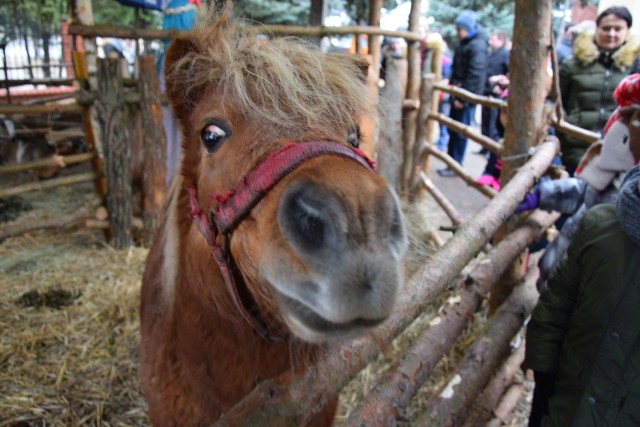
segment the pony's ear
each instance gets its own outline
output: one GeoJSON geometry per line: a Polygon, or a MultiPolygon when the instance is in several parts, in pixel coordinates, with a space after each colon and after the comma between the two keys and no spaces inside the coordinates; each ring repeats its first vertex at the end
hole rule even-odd
{"type": "Polygon", "coordinates": [[[370,63],[368,59],[357,55],[340,53],[329,53],[328,55],[336,61],[343,64],[350,68],[352,65],[356,69],[357,77],[362,81],[366,83],[369,72],[370,63]]]}
{"type": "Polygon", "coordinates": [[[369,68],[371,64],[369,60],[365,57],[358,56],[354,55],[350,55],[349,57],[354,63],[360,72],[361,73],[360,77],[363,82],[367,82],[369,72],[369,68]]]}
{"type": "Polygon", "coordinates": [[[166,79],[166,92],[170,102],[175,112],[179,119],[183,119],[187,117],[196,101],[192,98],[193,88],[188,87],[185,83],[184,76],[180,76],[180,72],[178,67],[176,67],[176,63],[181,59],[193,52],[197,52],[198,49],[193,39],[185,37],[177,37],[170,44],[165,54],[164,61],[164,72],[166,79]]]}

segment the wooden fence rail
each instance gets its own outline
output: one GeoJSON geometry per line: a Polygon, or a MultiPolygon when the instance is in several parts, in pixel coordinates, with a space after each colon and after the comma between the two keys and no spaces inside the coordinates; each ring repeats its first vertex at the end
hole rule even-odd
{"type": "MultiPolygon", "coordinates": [[[[386,30],[378,27],[360,26],[326,27],[328,26],[310,27],[278,25],[262,25],[249,27],[263,34],[300,36],[305,37],[321,37],[335,35],[344,35],[361,34],[386,36],[403,38],[408,41],[420,41],[422,36],[417,32],[386,30]]],[[[146,29],[110,26],[90,26],[72,23],[69,27],[69,34],[86,37],[110,37],[126,39],[142,39],[146,40],[173,39],[189,31],[177,30],[146,29]]]]}
{"type": "MultiPolygon", "coordinates": [[[[3,175],[18,173],[30,170],[34,170],[52,167],[61,166],[54,158],[47,158],[45,159],[31,162],[11,164],[0,166],[0,176],[3,175]]],[[[59,160],[66,166],[72,165],[89,161],[95,157],[95,153],[82,153],[80,154],[65,156],[61,156],[59,160]]]]}
{"type": "MultiPolygon", "coordinates": [[[[466,101],[492,108],[502,108],[507,106],[507,102],[494,98],[478,95],[458,87],[436,83],[434,88],[460,98],[466,101]]],[[[587,142],[591,143],[597,141],[600,137],[599,133],[592,132],[569,123],[562,119],[558,119],[556,115],[551,115],[550,125],[557,130],[587,142]]],[[[442,117],[432,113],[429,118],[436,120],[448,126],[452,124],[445,121],[446,116],[442,117]]],[[[476,135],[470,134],[464,134],[484,146],[486,145],[478,140],[476,135]]]]}
{"type": "Polygon", "coordinates": [[[90,172],[79,174],[66,176],[45,181],[36,182],[15,186],[10,188],[0,189],[0,198],[5,198],[21,194],[27,192],[36,191],[40,191],[64,185],[68,185],[83,182],[94,180],[100,177],[100,175],[94,172],[90,172]]]}

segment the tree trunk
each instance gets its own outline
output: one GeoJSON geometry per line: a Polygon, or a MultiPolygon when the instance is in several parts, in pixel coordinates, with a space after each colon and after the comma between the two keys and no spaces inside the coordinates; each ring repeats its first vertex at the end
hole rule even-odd
{"type": "Polygon", "coordinates": [[[143,215],[144,227],[143,240],[146,245],[150,245],[155,234],[161,209],[164,199],[165,189],[167,141],[163,123],[162,106],[160,100],[160,89],[159,80],[155,68],[155,61],[153,56],[140,57],[140,87],[144,142],[145,164],[143,182],[143,215]]]}
{"type": "Polygon", "coordinates": [[[107,208],[109,212],[109,229],[112,245],[119,249],[128,247],[132,244],[131,229],[132,208],[131,203],[132,192],[129,177],[129,166],[131,155],[127,128],[126,106],[123,99],[122,69],[118,60],[98,60],[98,93],[95,106],[100,118],[100,128],[103,144],[107,185],[107,208]]]}
{"type": "MultiPolygon", "coordinates": [[[[501,186],[506,185],[518,169],[526,162],[526,154],[530,147],[538,145],[544,137],[542,133],[546,128],[546,117],[544,113],[544,100],[547,94],[549,52],[551,41],[551,26],[552,0],[531,1],[527,0],[516,0],[513,42],[514,47],[511,51],[510,60],[510,85],[508,103],[508,122],[505,132],[505,144],[502,154],[501,186]]],[[[489,309],[492,314],[508,296],[516,282],[524,272],[524,258],[516,261],[512,267],[499,282],[489,300],[489,309]]],[[[496,235],[496,240],[508,233],[513,226],[513,220],[505,224],[504,229],[496,235]]]]}
{"type": "Polygon", "coordinates": [[[42,36],[43,52],[44,56],[43,57],[43,65],[44,65],[43,69],[44,75],[47,79],[51,78],[51,65],[50,67],[51,62],[50,55],[50,33],[44,32],[42,36]]]}
{"type": "MultiPolygon", "coordinates": [[[[311,0],[309,22],[310,26],[313,27],[323,26],[327,8],[326,0],[311,0]]],[[[318,46],[321,44],[322,37],[314,37],[310,40],[318,46]]]]}
{"type": "Polygon", "coordinates": [[[379,161],[379,173],[387,179],[394,189],[400,191],[401,187],[402,149],[402,103],[403,97],[401,79],[401,75],[406,69],[406,60],[393,58],[387,52],[386,57],[386,72],[385,87],[382,96],[385,110],[381,117],[381,126],[379,140],[379,144],[377,152],[379,161]]]}

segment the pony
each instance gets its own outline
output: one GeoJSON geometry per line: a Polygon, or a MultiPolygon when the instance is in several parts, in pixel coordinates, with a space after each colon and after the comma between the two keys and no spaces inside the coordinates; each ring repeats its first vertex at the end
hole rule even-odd
{"type": "MultiPolygon", "coordinates": [[[[165,55],[167,94],[181,128],[181,163],[169,186],[157,234],[146,261],[141,292],[141,385],[153,426],[190,426],[211,424],[249,393],[258,381],[289,372],[300,373],[337,344],[370,333],[390,315],[403,281],[402,259],[408,243],[397,195],[358,147],[358,118],[376,113],[365,79],[363,60],[346,55],[326,54],[296,39],[265,40],[247,28],[241,28],[232,16],[232,8],[228,3],[208,17],[208,24],[172,41],[165,55]]],[[[335,398],[310,420],[309,425],[331,425],[338,404],[335,398]]]]}

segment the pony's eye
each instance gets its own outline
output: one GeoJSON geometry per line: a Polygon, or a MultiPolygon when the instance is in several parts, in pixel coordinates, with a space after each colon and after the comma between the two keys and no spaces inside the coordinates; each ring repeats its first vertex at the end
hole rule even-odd
{"type": "Polygon", "coordinates": [[[213,124],[209,124],[201,131],[201,138],[206,149],[208,153],[212,153],[216,151],[221,145],[224,140],[229,137],[229,131],[220,126],[213,124]]]}
{"type": "Polygon", "coordinates": [[[357,148],[359,147],[360,143],[360,130],[358,126],[355,126],[348,132],[347,137],[347,141],[352,147],[357,148]]]}

